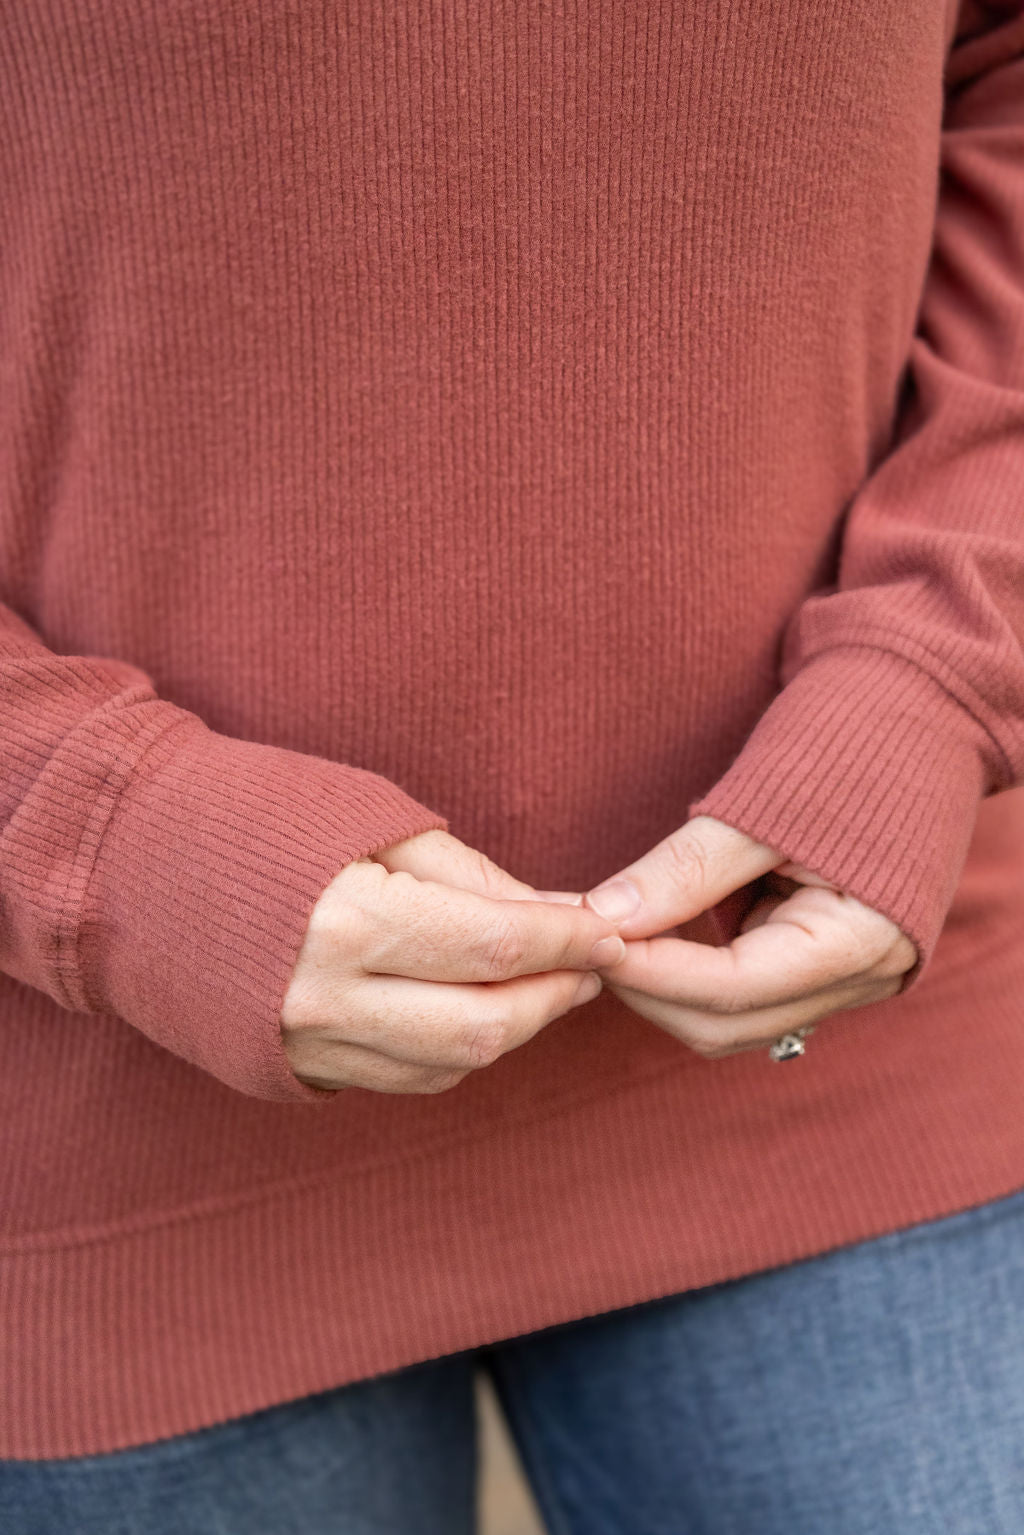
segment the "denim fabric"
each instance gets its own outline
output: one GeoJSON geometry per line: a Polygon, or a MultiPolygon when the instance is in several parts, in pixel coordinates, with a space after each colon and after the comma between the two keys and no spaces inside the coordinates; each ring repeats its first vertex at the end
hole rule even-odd
{"type": "Polygon", "coordinates": [[[519,1340],[493,1356],[497,1384],[553,1535],[1024,1535],[1024,1191],[1007,1198],[793,1265],[519,1340]]]}
{"type": "Polygon", "coordinates": [[[461,1355],[274,1407],[173,1439],[103,1455],[56,1461],[0,1461],[0,1535],[344,1535],[392,1535],[469,1535],[473,1528],[474,1440],[473,1360],[461,1355]]]}
{"type": "Polygon", "coordinates": [[[467,1535],[473,1530],[474,1473],[473,1372],[483,1366],[493,1377],[552,1535],[1020,1535],[1024,1530],[1024,1194],[1023,1190],[1001,1200],[778,1269],[528,1335],[287,1404],[158,1444],[73,1460],[0,1463],[0,1530],[10,1535],[467,1535]]]}

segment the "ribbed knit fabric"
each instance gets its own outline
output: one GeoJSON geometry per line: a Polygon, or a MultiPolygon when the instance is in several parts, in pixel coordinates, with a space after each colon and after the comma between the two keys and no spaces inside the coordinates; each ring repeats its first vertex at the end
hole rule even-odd
{"type": "MultiPolygon", "coordinates": [[[[0,0],[0,1007],[0,1456],[67,1457],[146,1442],[435,1355],[778,1264],[998,1196],[1024,1184],[1024,5],[854,0],[842,5],[614,0],[346,0],[0,0]],[[277,1020],[312,905],[347,861],[440,826],[542,889],[588,889],[699,812],[731,823],[892,917],[917,944],[918,962],[899,997],[826,1019],[801,1063],[778,1070],[762,1052],[706,1062],[606,993],[439,1097],[317,1092],[290,1073],[277,1020]]],[[[742,902],[702,918],[709,942],[731,936],[742,902]]]]}

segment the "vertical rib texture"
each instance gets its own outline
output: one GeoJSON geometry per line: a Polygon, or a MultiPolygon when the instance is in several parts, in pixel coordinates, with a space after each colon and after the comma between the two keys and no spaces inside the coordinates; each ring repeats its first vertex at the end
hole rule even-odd
{"type": "Polygon", "coordinates": [[[1024,7],[854,1],[844,6],[585,0],[519,5],[510,0],[188,0],[109,7],[96,0],[0,0],[0,991],[6,1044],[0,1095],[0,1456],[70,1456],[139,1443],[458,1348],[750,1271],[994,1197],[1024,1182],[1019,1090],[1024,1070],[1024,7]],[[919,951],[900,997],[830,1019],[800,1067],[777,1073],[763,1056],[701,1062],[607,993],[439,1098],[318,1093],[289,1072],[278,1017],[313,904],[344,864],[431,827],[445,827],[538,887],[586,889],[699,813],[719,816],[891,917],[919,951]]]}

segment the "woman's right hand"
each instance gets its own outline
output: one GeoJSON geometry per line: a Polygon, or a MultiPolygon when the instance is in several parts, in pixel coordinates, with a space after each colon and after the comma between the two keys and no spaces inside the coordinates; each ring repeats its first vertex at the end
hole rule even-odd
{"type": "Polygon", "coordinates": [[[549,1022],[601,992],[596,966],[614,964],[625,950],[613,924],[582,905],[580,897],[533,899],[535,891],[447,832],[432,829],[344,867],[324,891],[313,910],[279,1018],[288,1059],[295,1076],[311,1086],[335,1090],[353,1086],[390,1093],[440,1093],[525,1042],[549,1022]]]}

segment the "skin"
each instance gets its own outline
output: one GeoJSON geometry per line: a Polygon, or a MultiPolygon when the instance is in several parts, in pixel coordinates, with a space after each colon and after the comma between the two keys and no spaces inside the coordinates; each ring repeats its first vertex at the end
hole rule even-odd
{"type": "Polygon", "coordinates": [[[604,984],[634,1011],[707,1059],[764,1048],[792,1028],[897,994],[917,957],[916,947],[890,920],[774,850],[711,817],[690,820],[639,859],[588,893],[536,891],[448,833],[432,830],[347,865],[324,891],[313,912],[280,1017],[289,1065],[302,1082],[336,1091],[355,1086],[388,1093],[441,1093],[523,1043],[554,1019],[597,995],[604,984]],[[757,879],[764,890],[731,944],[717,947],[672,937],[672,930],[757,879]],[[608,905],[609,887],[631,896],[631,910],[608,905]]]}
{"type": "Polygon", "coordinates": [[[613,924],[583,905],[580,896],[552,904],[449,833],[432,829],[344,867],[315,905],[279,1018],[288,1061],[297,1078],[310,1085],[337,1091],[354,1086],[390,1093],[438,1093],[525,1042],[547,1023],[601,992],[596,966],[626,952],[613,924]]]}
{"type": "Polygon", "coordinates": [[[917,958],[916,946],[887,918],[781,854],[712,817],[693,818],[620,873],[584,895],[584,905],[610,915],[619,912],[618,931],[627,941],[622,961],[599,969],[606,986],[634,1011],[667,1031],[708,1060],[766,1047],[784,1033],[835,1013],[896,995],[917,958]],[[673,926],[690,920],[736,890],[759,878],[765,890],[743,922],[735,941],[717,948],[669,936],[673,926]],[[608,900],[609,885],[633,890],[636,909],[626,918],[608,900]]]}

